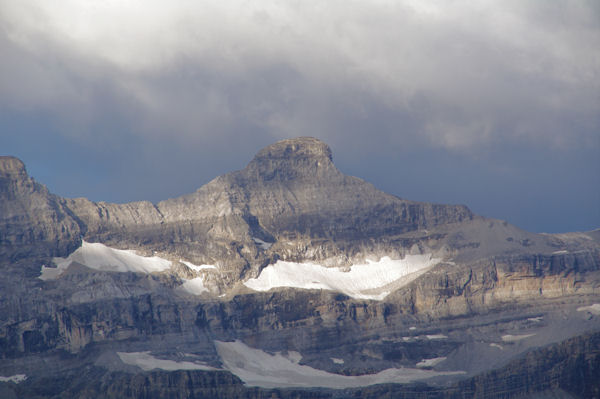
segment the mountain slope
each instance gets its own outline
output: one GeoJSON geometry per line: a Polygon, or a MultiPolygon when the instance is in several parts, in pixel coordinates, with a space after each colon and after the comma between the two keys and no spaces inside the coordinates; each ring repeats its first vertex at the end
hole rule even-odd
{"type": "MultiPolygon", "coordinates": [[[[201,368],[206,375],[185,380],[224,397],[232,390],[240,393],[239,381],[227,373],[235,373],[245,384],[265,387],[290,386],[330,372],[357,378],[334,376],[329,379],[349,387],[377,382],[427,383],[429,392],[461,380],[498,384],[489,374],[479,380],[464,380],[513,363],[531,349],[600,331],[600,237],[596,232],[549,235],[526,232],[505,222],[475,215],[464,206],[417,203],[386,194],[361,179],[344,175],[333,165],[330,147],[316,139],[306,137],[281,141],[260,150],[245,169],[220,176],[193,193],[154,204],[147,202],[115,204],[57,197],[27,175],[23,163],[13,157],[0,157],[0,372],[0,391],[34,392],[10,388],[27,375],[23,387],[39,387],[40,382],[85,368],[108,384],[128,384],[133,377],[154,378],[152,368],[164,369],[156,379],[157,388],[149,397],[159,397],[170,377],[181,378],[178,369],[201,368]],[[272,366],[257,370],[254,359],[272,366]],[[44,366],[50,361],[57,366],[51,370],[44,366]]],[[[84,397],[86,390],[66,385],[76,397],[84,397]]],[[[549,388],[539,380],[531,385],[545,390],[549,388]]],[[[310,388],[319,397],[330,391],[310,388]]]]}

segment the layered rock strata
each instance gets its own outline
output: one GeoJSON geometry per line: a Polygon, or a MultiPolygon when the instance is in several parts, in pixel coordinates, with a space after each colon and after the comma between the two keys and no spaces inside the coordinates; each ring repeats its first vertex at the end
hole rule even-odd
{"type": "Polygon", "coordinates": [[[172,363],[191,360],[213,368],[227,368],[214,343],[238,341],[297,370],[320,370],[347,376],[373,374],[392,369],[439,371],[441,377],[415,385],[357,389],[351,394],[377,398],[394,393],[414,398],[425,392],[428,397],[494,397],[496,388],[508,397],[559,388],[580,396],[596,390],[578,391],[578,377],[589,383],[596,372],[593,341],[600,329],[600,233],[533,234],[504,222],[475,215],[464,206],[420,203],[385,194],[363,180],[342,174],[333,163],[330,147],[312,137],[280,141],[260,151],[246,168],[217,178],[191,194],[154,204],[147,202],[115,204],[57,197],[27,175],[24,165],[17,158],[0,157],[0,358],[0,394],[76,397],[98,394],[99,386],[108,397],[124,388],[131,397],[161,397],[165,395],[238,397],[343,397],[347,392],[313,388],[303,391],[250,388],[230,371],[147,371],[120,361],[117,352],[145,353],[172,363]],[[356,298],[326,287],[326,281],[315,281],[313,289],[274,285],[268,292],[256,292],[246,283],[280,260],[292,267],[303,262],[350,275],[356,264],[374,265],[383,259],[407,260],[413,255],[437,260],[408,279],[398,279],[356,298]],[[529,349],[552,344],[582,334],[576,346],[584,361],[551,352],[554,360],[542,361],[537,354],[518,360],[529,349]],[[155,256],[163,267],[155,270],[123,266],[131,256],[155,256]],[[73,385],[59,375],[74,375],[84,367],[91,383],[73,385]],[[512,371],[532,389],[518,389],[501,382],[512,371]],[[99,245],[100,254],[67,258],[72,252],[99,245]],[[549,382],[543,379],[544,370],[554,370],[556,378],[549,382]],[[65,267],[44,277],[43,272],[59,264],[65,267]],[[137,255],[123,255],[115,249],[137,250],[137,255]],[[43,366],[49,362],[57,365],[55,371],[43,366]]]}

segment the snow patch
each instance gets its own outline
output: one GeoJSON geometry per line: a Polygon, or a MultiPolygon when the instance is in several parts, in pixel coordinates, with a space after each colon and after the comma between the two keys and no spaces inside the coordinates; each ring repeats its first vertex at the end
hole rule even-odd
{"type": "Polygon", "coordinates": [[[302,360],[302,356],[299,352],[295,351],[289,351],[288,350],[287,355],[283,356],[293,363],[297,364],[302,360]]]}
{"type": "Polygon", "coordinates": [[[408,329],[412,331],[413,331],[417,329],[417,327],[413,326],[412,326],[408,329]]]}
{"type": "Polygon", "coordinates": [[[214,341],[224,367],[243,380],[246,385],[267,388],[294,387],[319,387],[339,389],[364,386],[385,383],[404,383],[421,380],[443,375],[465,374],[463,371],[450,371],[442,372],[412,368],[387,369],[375,374],[352,376],[347,376],[331,373],[295,363],[280,354],[271,355],[261,350],[252,348],[239,341],[231,342],[214,341]]]}
{"type": "Polygon", "coordinates": [[[543,320],[543,316],[539,316],[537,317],[529,318],[526,320],[533,322],[541,322],[543,320]]]}
{"type": "Polygon", "coordinates": [[[419,362],[415,366],[421,368],[424,367],[432,367],[440,363],[446,359],[446,357],[436,357],[438,358],[423,359],[419,362]]]}
{"type": "Polygon", "coordinates": [[[181,263],[185,265],[191,269],[200,272],[198,271],[209,269],[216,269],[216,266],[212,265],[208,265],[204,264],[205,265],[199,265],[199,266],[183,260],[180,260],[180,264],[181,263]]]}
{"type": "Polygon", "coordinates": [[[264,250],[267,250],[274,244],[266,242],[256,237],[252,237],[253,241],[264,250]]]}
{"type": "Polygon", "coordinates": [[[344,360],[340,358],[334,358],[332,357],[330,358],[334,364],[344,364],[344,360]]]}
{"type": "Polygon", "coordinates": [[[500,349],[500,350],[504,350],[503,346],[499,345],[501,344],[494,343],[490,343],[490,347],[494,347],[500,349]]]}
{"type": "Polygon", "coordinates": [[[537,335],[535,334],[531,334],[515,335],[507,334],[509,335],[504,335],[501,337],[504,342],[515,342],[531,337],[537,335]]]}
{"type": "Polygon", "coordinates": [[[123,363],[130,365],[136,366],[145,371],[149,371],[155,369],[160,369],[169,371],[182,370],[220,370],[202,363],[198,363],[185,361],[176,361],[156,358],[150,354],[150,350],[144,352],[117,352],[117,354],[123,363]]]}
{"type": "Polygon", "coordinates": [[[27,379],[27,376],[24,374],[15,374],[17,375],[7,376],[9,377],[0,376],[0,382],[11,382],[17,384],[21,383],[27,379]]]}
{"type": "Polygon", "coordinates": [[[193,295],[200,295],[201,293],[210,291],[203,285],[203,277],[199,277],[184,281],[180,288],[189,293],[193,295]]]}
{"type": "Polygon", "coordinates": [[[386,256],[375,262],[368,260],[366,264],[359,264],[342,268],[328,268],[317,264],[280,261],[263,269],[257,278],[247,280],[244,285],[255,291],[266,291],[278,287],[288,287],[306,289],[323,289],[341,292],[354,298],[363,299],[383,300],[390,292],[382,289],[387,285],[397,282],[404,286],[440,262],[440,259],[434,258],[430,255],[408,255],[402,260],[393,260],[386,256]]]}
{"type": "Polygon", "coordinates": [[[41,268],[41,272],[40,276],[38,276],[39,279],[44,280],[53,280],[58,278],[65,271],[68,266],[62,267],[51,268],[46,266],[47,265],[42,265],[41,268]]]}
{"type": "Polygon", "coordinates": [[[577,311],[584,311],[589,312],[595,315],[600,315],[600,304],[596,303],[591,305],[577,308],[577,311]]]}
{"type": "Polygon", "coordinates": [[[156,256],[150,257],[138,256],[135,250],[122,250],[111,248],[100,243],[89,243],[82,240],[82,246],[65,258],[53,258],[53,262],[57,265],[57,268],[49,268],[44,265],[41,270],[41,275],[38,277],[43,280],[49,280],[58,278],[69,267],[72,262],[77,262],[95,270],[114,272],[130,272],[147,273],[160,272],[168,269],[172,266],[170,261],[156,256]]]}
{"type": "Polygon", "coordinates": [[[432,335],[426,335],[426,338],[430,340],[435,340],[445,339],[449,338],[445,335],[441,334],[434,334],[432,335]]]}

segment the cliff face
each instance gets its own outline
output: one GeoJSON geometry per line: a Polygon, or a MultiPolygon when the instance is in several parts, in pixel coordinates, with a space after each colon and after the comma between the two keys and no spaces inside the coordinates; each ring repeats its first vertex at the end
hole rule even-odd
{"type": "Polygon", "coordinates": [[[503,368],[469,379],[448,387],[429,387],[422,385],[405,386],[388,384],[342,391],[307,389],[265,389],[244,386],[241,380],[225,372],[189,371],[153,371],[141,374],[109,372],[100,367],[91,367],[79,372],[52,379],[33,379],[17,386],[0,386],[0,393],[6,398],[30,398],[59,396],[63,398],[145,398],[150,399],[173,398],[277,398],[281,399],[294,398],[406,398],[451,399],[466,398],[497,399],[510,397],[529,398],[596,398],[600,396],[600,339],[600,334],[592,334],[567,340],[561,343],[533,351],[522,359],[511,362],[503,368]],[[91,386],[88,381],[98,381],[91,386]]]}
{"type": "Polygon", "coordinates": [[[0,157],[0,359],[0,377],[28,375],[29,381],[17,386],[0,378],[0,391],[25,397],[82,397],[125,390],[130,397],[198,396],[243,397],[344,397],[346,391],[313,387],[303,391],[247,388],[253,385],[290,387],[306,373],[334,381],[341,376],[377,375],[377,382],[409,382],[412,387],[368,388],[351,392],[368,397],[427,392],[428,397],[456,397],[463,390],[467,396],[502,384],[489,370],[506,367],[526,373],[531,390],[512,390],[507,397],[558,387],[580,394],[566,380],[573,382],[572,368],[559,366],[555,370],[570,370],[559,385],[546,385],[532,363],[509,367],[530,349],[556,343],[584,333],[600,331],[600,236],[597,232],[551,235],[530,233],[504,222],[474,215],[464,206],[413,202],[383,193],[361,179],[344,175],[333,165],[330,147],[312,137],[280,141],[261,150],[244,169],[221,176],[188,195],[154,204],[147,202],[115,204],[57,197],[27,175],[24,165],[17,158],[0,157]],[[238,342],[237,362],[230,363],[218,348],[230,341],[238,342]],[[73,385],[61,375],[78,375],[80,369],[92,382],[73,385]],[[177,371],[183,364],[223,369],[217,372],[177,371]],[[118,353],[129,353],[147,360],[130,365],[118,353]],[[259,371],[251,367],[272,362],[283,370],[259,371]],[[149,361],[162,371],[144,370],[149,361]],[[254,291],[259,281],[266,286],[263,292],[254,291]],[[454,391],[437,389],[454,383],[454,391]],[[53,371],[43,365],[51,362],[57,366],[53,371]],[[46,394],[41,388],[52,379],[46,394]]]}
{"type": "Polygon", "coordinates": [[[234,198],[236,203],[247,208],[250,215],[255,216],[260,224],[273,234],[284,237],[293,237],[304,235],[314,238],[337,240],[362,240],[379,236],[390,235],[461,221],[472,217],[471,212],[464,206],[436,205],[406,201],[379,191],[370,184],[358,178],[343,175],[334,165],[329,147],[316,139],[304,138],[279,142],[260,151],[244,170],[225,176],[229,192],[239,192],[234,198]]]}
{"type": "Polygon", "coordinates": [[[47,256],[63,256],[75,250],[80,244],[81,229],[71,211],[61,203],[61,199],[49,193],[46,187],[36,182],[28,176],[24,164],[18,159],[11,157],[0,157],[0,258],[7,258],[14,261],[24,257],[47,256]]]}

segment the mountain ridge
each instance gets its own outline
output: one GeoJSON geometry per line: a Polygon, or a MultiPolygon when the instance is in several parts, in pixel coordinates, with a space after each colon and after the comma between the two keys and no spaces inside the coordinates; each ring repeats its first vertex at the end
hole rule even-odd
{"type": "MultiPolygon", "coordinates": [[[[0,187],[5,196],[3,217],[0,222],[4,236],[20,236],[27,254],[27,242],[43,242],[43,236],[54,244],[45,246],[35,245],[40,256],[66,256],[81,244],[79,236],[88,241],[105,243],[118,248],[135,248],[148,254],[156,251],[186,258],[199,264],[222,264],[230,277],[222,281],[225,286],[230,286],[241,278],[256,276],[264,266],[279,259],[298,261],[319,261],[328,264],[349,264],[373,256],[393,255],[402,258],[408,251],[456,252],[459,258],[472,259],[467,253],[495,253],[500,242],[504,251],[520,252],[528,246],[542,244],[538,251],[555,252],[554,247],[585,247],[585,239],[569,234],[543,236],[523,231],[504,222],[475,215],[464,205],[446,205],[409,201],[383,192],[361,179],[343,174],[334,165],[332,152],[328,145],[311,136],[279,141],[260,150],[244,169],[219,176],[191,193],[152,204],[148,200],[119,204],[58,197],[27,175],[25,166],[18,158],[2,157],[0,164],[0,187]],[[19,233],[19,223],[25,231],[30,227],[28,217],[31,207],[44,209],[35,216],[38,240],[19,233]],[[465,228],[459,234],[453,234],[456,222],[465,228]],[[437,234],[427,235],[428,228],[437,230],[437,234]],[[53,227],[60,220],[60,233],[53,227]],[[495,243],[486,251],[486,241],[495,243]],[[308,247],[319,247],[319,251],[310,251],[308,247]]],[[[4,253],[14,260],[21,255],[4,253]]]]}
{"type": "MultiPolygon", "coordinates": [[[[275,236],[282,238],[294,238],[300,235],[306,238],[334,241],[339,237],[358,240],[384,234],[388,235],[472,218],[472,213],[464,206],[451,206],[403,200],[378,190],[369,183],[357,178],[344,175],[333,165],[330,147],[317,139],[305,137],[280,141],[259,151],[245,169],[219,176],[192,193],[153,204],[145,200],[123,204],[95,203],[84,198],[68,199],[55,196],[44,188],[48,201],[57,203],[52,208],[58,213],[67,213],[72,227],[70,237],[76,241],[79,234],[88,240],[109,243],[115,245],[155,246],[154,250],[167,250],[162,243],[172,242],[176,252],[189,252],[193,260],[205,263],[228,257],[237,268],[244,268],[260,254],[252,238],[274,242],[275,236]],[[243,238],[246,249],[241,253],[230,242],[232,237],[243,238]],[[209,240],[218,243],[212,252],[203,250],[209,240]],[[369,228],[374,231],[361,231],[360,227],[369,228]]],[[[19,179],[32,179],[27,176],[23,165],[19,179]]],[[[45,218],[51,223],[60,216],[52,214],[45,218]]],[[[65,251],[48,253],[53,256],[65,256],[65,251]]],[[[72,242],[69,249],[78,242],[72,242]]]]}
{"type": "MultiPolygon", "coordinates": [[[[235,373],[234,381],[266,387],[290,385],[277,371],[256,369],[252,358],[272,360],[289,376],[336,374],[358,376],[397,373],[402,381],[416,381],[424,375],[437,376],[424,382],[431,389],[487,372],[485,379],[469,379],[500,384],[490,369],[523,370],[509,365],[532,348],[553,344],[571,338],[600,330],[600,236],[596,233],[534,234],[502,221],[475,215],[466,206],[431,204],[405,200],[385,193],[359,178],[344,175],[335,167],[330,147],[313,137],[280,141],[258,152],[245,168],[217,177],[194,192],[154,204],[144,201],[121,204],[61,198],[27,175],[25,165],[15,158],[0,157],[0,359],[0,375],[22,384],[16,391],[0,379],[0,392],[30,392],[41,389],[44,380],[85,368],[98,376],[117,375],[122,387],[153,374],[144,362],[154,362],[162,376],[149,398],[157,397],[180,366],[204,367],[206,378],[194,379],[193,384],[209,384],[216,396],[228,390],[210,378],[225,380],[235,373]],[[240,352],[239,363],[230,363],[218,349],[222,342],[233,342],[240,352]],[[40,365],[50,362],[57,364],[56,371],[40,365]]],[[[584,344],[569,359],[589,356],[584,344]]],[[[548,389],[544,381],[536,379],[531,386],[548,389]]],[[[571,374],[559,378],[570,388],[571,374]]],[[[597,372],[592,366],[581,375],[597,372]]],[[[544,372],[531,372],[538,379],[544,372]]]]}

